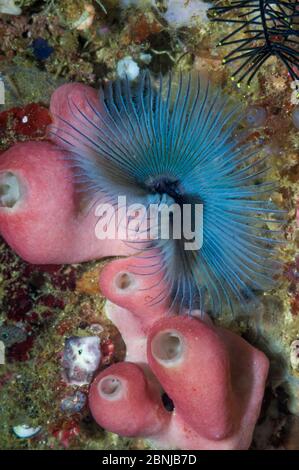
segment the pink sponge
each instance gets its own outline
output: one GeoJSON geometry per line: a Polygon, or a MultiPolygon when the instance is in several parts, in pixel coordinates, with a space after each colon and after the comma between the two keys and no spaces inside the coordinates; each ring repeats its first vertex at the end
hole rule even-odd
{"type": "MultiPolygon", "coordinates": [[[[23,258],[31,263],[44,264],[54,264],[73,263],[116,255],[129,255],[135,251],[120,240],[116,239],[98,239],[95,230],[99,217],[95,215],[95,210],[89,210],[80,203],[74,188],[72,171],[67,162],[68,151],[72,149],[72,139],[70,135],[70,127],[65,121],[78,130],[85,133],[89,132],[79,118],[81,112],[87,114],[90,119],[99,120],[98,115],[92,111],[91,106],[102,113],[96,91],[90,87],[80,84],[69,84],[59,87],[53,94],[50,107],[53,121],[49,135],[52,141],[18,143],[0,155],[0,233],[14,250],[23,258]]],[[[77,149],[80,141],[76,141],[77,149]]]]}
{"type": "Polygon", "coordinates": [[[53,124],[50,128],[49,137],[60,146],[70,149],[73,143],[77,149],[80,142],[80,134],[72,131],[70,125],[74,126],[77,130],[82,132],[87,136],[91,137],[90,133],[93,129],[92,125],[86,127],[80,118],[80,113],[86,115],[89,120],[95,124],[100,125],[101,121],[93,109],[102,114],[103,116],[104,110],[100,103],[98,96],[98,92],[93,88],[80,83],[65,84],[56,89],[51,98],[50,106],[50,110],[53,120],[53,124]]]}
{"type": "Polygon", "coordinates": [[[93,211],[87,211],[79,207],[72,179],[71,171],[65,160],[66,153],[56,148],[53,144],[46,142],[27,142],[14,145],[0,156],[0,233],[14,250],[24,259],[32,263],[41,264],[54,264],[73,263],[115,255],[128,255],[133,251],[120,240],[98,239],[95,234],[95,227],[98,219],[93,211]]]}
{"type": "MultiPolygon", "coordinates": [[[[147,328],[152,325],[154,321],[160,318],[164,315],[170,302],[168,295],[164,296],[164,300],[159,302],[153,301],[158,297],[163,287],[164,271],[160,269],[152,274],[147,266],[142,269],[143,264],[149,264],[141,257],[128,257],[130,258],[116,260],[106,265],[102,271],[100,278],[100,285],[102,293],[113,302],[127,309],[137,316],[141,315],[143,328],[147,328]],[[138,275],[133,274],[138,271],[138,275]]],[[[147,256],[157,256],[155,263],[158,263],[160,259],[158,254],[153,250],[147,252],[147,256]]]]}
{"type": "Polygon", "coordinates": [[[90,388],[89,402],[91,411],[98,424],[109,430],[125,436],[147,437],[156,446],[162,448],[199,449],[247,449],[251,442],[253,430],[259,414],[268,372],[268,361],[264,354],[253,347],[237,335],[197,317],[199,312],[194,312],[194,317],[170,315],[158,309],[153,315],[154,320],[149,321],[150,311],[137,292],[140,287],[146,290],[151,281],[146,277],[135,275],[128,268],[128,260],[117,260],[110,263],[102,272],[101,283],[106,295],[118,305],[108,302],[106,309],[109,317],[119,329],[127,346],[127,362],[117,364],[99,374],[90,388]],[[162,408],[162,396],[165,392],[175,404],[172,412],[162,408]],[[131,281],[119,285],[116,278],[121,274],[131,281]],[[127,310],[129,303],[131,311],[127,310]],[[144,408],[139,404],[144,402],[144,408]]]}
{"type": "Polygon", "coordinates": [[[135,364],[127,362],[126,363],[116,364],[107,369],[96,378],[91,387],[89,397],[90,408],[93,415],[97,422],[103,427],[118,434],[128,436],[151,436],[160,433],[170,420],[167,412],[164,408],[160,396],[160,390],[159,386],[155,380],[147,378],[142,368],[135,364]]]}

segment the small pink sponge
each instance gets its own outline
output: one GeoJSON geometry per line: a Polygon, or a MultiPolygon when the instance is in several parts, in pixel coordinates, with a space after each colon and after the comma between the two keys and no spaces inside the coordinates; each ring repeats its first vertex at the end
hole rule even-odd
{"type": "Polygon", "coordinates": [[[128,260],[115,260],[105,267],[101,275],[101,284],[106,296],[119,305],[108,302],[106,309],[108,315],[120,331],[127,347],[127,362],[117,364],[100,373],[91,386],[89,397],[90,409],[96,421],[103,427],[124,436],[146,437],[158,448],[201,449],[247,449],[250,445],[254,428],[259,415],[269,364],[266,356],[237,335],[197,317],[198,311],[193,317],[170,315],[165,311],[152,309],[153,316],[137,291],[150,283],[150,279],[132,273],[129,269],[128,260]],[[165,392],[173,402],[175,409],[171,412],[162,407],[162,396],[165,392]],[[128,281],[118,285],[119,275],[128,281]]]}
{"type": "Polygon", "coordinates": [[[161,432],[170,419],[167,412],[164,408],[160,396],[160,389],[156,382],[147,378],[142,368],[138,365],[128,362],[113,365],[100,374],[94,381],[90,390],[89,399],[90,408],[93,415],[97,422],[103,427],[118,434],[128,436],[151,436],[161,432]]]}

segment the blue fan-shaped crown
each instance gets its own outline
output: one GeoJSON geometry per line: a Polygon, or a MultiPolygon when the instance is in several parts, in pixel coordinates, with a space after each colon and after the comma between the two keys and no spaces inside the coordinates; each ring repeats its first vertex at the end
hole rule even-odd
{"type": "Polygon", "coordinates": [[[257,291],[270,288],[279,265],[276,252],[276,231],[269,229],[281,214],[272,204],[269,196],[274,184],[262,181],[266,168],[256,155],[256,149],[238,143],[237,132],[241,117],[238,109],[233,106],[207,83],[196,77],[190,75],[153,81],[148,73],[143,73],[136,84],[132,85],[128,80],[111,82],[102,87],[99,94],[100,112],[86,97],[88,113],[82,112],[73,102],[68,103],[79,126],[70,123],[61,138],[68,147],[76,181],[81,190],[92,201],[99,199],[116,204],[118,196],[126,196],[129,202],[143,203],[147,207],[152,203],[176,204],[180,208],[188,204],[191,208],[191,221],[194,221],[195,207],[201,204],[202,210],[201,226],[195,228],[203,232],[201,249],[185,249],[186,239],[172,237],[168,240],[159,238],[146,244],[136,242],[136,250],[148,263],[148,272],[142,275],[154,276],[160,269],[166,285],[151,302],[153,306],[170,295],[170,307],[186,312],[198,305],[202,309],[210,309],[213,314],[220,313],[224,304],[232,305],[234,299],[245,306],[257,291]],[[155,250],[149,251],[155,246],[162,255],[163,272],[155,250]]]}

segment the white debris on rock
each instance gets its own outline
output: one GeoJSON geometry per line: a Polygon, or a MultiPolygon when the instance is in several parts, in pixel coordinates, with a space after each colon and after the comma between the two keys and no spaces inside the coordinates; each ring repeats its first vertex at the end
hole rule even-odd
{"type": "Polygon", "coordinates": [[[117,62],[117,75],[120,79],[124,79],[127,78],[131,81],[137,78],[139,74],[140,70],[138,64],[133,60],[131,56],[127,56],[117,62]]]}
{"type": "Polygon", "coordinates": [[[83,385],[88,384],[91,382],[94,372],[98,369],[101,359],[100,340],[98,336],[80,337],[75,336],[66,339],[63,355],[62,364],[64,369],[63,376],[67,383],[75,385],[83,385]]]}
{"type": "Polygon", "coordinates": [[[16,436],[21,439],[27,439],[32,437],[38,434],[41,430],[42,429],[41,426],[35,427],[29,427],[31,426],[24,424],[20,424],[22,425],[17,425],[13,427],[13,431],[16,436]]]}
{"type": "Polygon", "coordinates": [[[193,26],[197,20],[204,22],[208,21],[207,14],[208,9],[212,6],[210,3],[203,2],[202,0],[167,0],[167,10],[163,16],[170,26],[174,27],[193,26]]]}
{"type": "Polygon", "coordinates": [[[161,13],[157,5],[157,0],[120,0],[121,6],[125,9],[133,6],[139,8],[145,8],[151,6],[157,10],[162,15],[169,25],[175,28],[179,28],[183,26],[193,26],[197,20],[204,22],[208,22],[207,13],[208,9],[212,7],[211,3],[200,0],[165,0],[163,4],[166,8],[165,13],[161,13]]]}
{"type": "Polygon", "coordinates": [[[84,10],[80,17],[73,25],[74,28],[80,31],[83,31],[88,30],[93,23],[95,16],[95,10],[94,6],[90,4],[86,4],[85,6],[84,4],[84,10]]]}
{"type": "Polygon", "coordinates": [[[152,60],[152,55],[148,53],[140,53],[139,58],[142,62],[148,65],[152,60]]]}
{"type": "Polygon", "coordinates": [[[16,5],[15,4],[14,0],[0,0],[0,14],[16,15],[20,15],[21,13],[21,8],[16,5]]]}

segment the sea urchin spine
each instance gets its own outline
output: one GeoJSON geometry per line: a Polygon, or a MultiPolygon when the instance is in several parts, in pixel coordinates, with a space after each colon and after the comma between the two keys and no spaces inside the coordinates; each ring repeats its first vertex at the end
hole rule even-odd
{"type": "Polygon", "coordinates": [[[213,21],[233,24],[237,27],[220,41],[219,46],[232,46],[232,50],[223,59],[224,63],[239,61],[240,65],[232,75],[232,80],[237,79],[239,83],[246,78],[248,86],[261,66],[272,56],[276,56],[286,67],[292,79],[298,80],[299,54],[299,0],[235,0],[226,5],[219,5],[209,10],[214,14],[213,21]]]}

